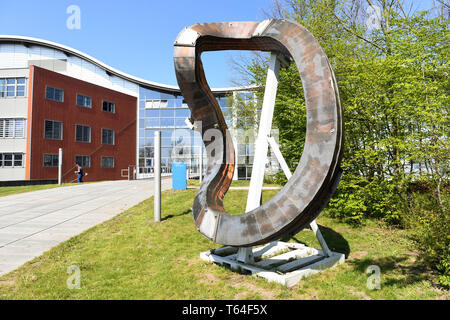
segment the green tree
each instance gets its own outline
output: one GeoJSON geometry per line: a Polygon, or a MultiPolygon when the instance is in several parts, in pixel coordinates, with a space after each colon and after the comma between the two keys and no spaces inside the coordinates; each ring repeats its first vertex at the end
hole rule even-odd
{"type": "MultiPolygon", "coordinates": [[[[449,231],[448,194],[448,179],[450,159],[450,145],[448,141],[449,121],[449,42],[448,21],[441,15],[433,15],[429,12],[417,12],[407,15],[403,1],[366,0],[287,0],[283,2],[275,1],[271,14],[275,17],[293,19],[306,27],[316,37],[329,57],[337,78],[345,119],[345,146],[343,163],[344,175],[336,194],[330,202],[328,209],[334,215],[354,223],[360,223],[366,218],[379,218],[391,223],[410,226],[423,231],[416,233],[416,240],[428,257],[443,268],[449,265],[449,231]],[[432,199],[426,200],[416,192],[418,186],[426,186],[432,199]],[[410,217],[415,217],[424,225],[430,226],[426,230],[411,221],[410,217]],[[429,203],[436,203],[434,210],[429,210],[429,203]]],[[[295,168],[301,154],[306,130],[305,103],[300,79],[295,64],[280,72],[280,81],[275,109],[274,123],[279,129],[281,150],[291,169],[295,168]]],[[[255,59],[245,66],[251,77],[251,83],[261,86],[260,96],[264,88],[267,61],[261,63],[260,59],[255,59]]]]}

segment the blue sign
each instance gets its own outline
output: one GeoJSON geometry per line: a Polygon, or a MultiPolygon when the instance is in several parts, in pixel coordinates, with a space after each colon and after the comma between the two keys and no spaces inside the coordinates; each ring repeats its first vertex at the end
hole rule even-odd
{"type": "Polygon", "coordinates": [[[187,188],[187,167],[186,163],[182,163],[174,162],[172,164],[172,189],[175,190],[186,190],[187,188]]]}

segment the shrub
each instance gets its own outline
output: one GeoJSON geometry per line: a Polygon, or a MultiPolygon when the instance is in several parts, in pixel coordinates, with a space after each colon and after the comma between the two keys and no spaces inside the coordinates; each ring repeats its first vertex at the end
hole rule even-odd
{"type": "MultiPolygon", "coordinates": [[[[441,273],[440,280],[441,285],[448,289],[450,286],[450,237],[449,226],[450,216],[449,211],[446,207],[442,209],[437,200],[431,193],[414,193],[411,199],[411,205],[409,210],[404,210],[402,214],[402,219],[407,227],[411,229],[412,234],[411,238],[419,251],[419,257],[427,263],[435,268],[441,273]]],[[[444,197],[448,199],[448,192],[444,197]]]]}
{"type": "Polygon", "coordinates": [[[362,177],[348,176],[344,175],[335,194],[329,203],[328,210],[332,216],[336,217],[353,224],[360,224],[365,218],[377,218],[392,224],[400,224],[400,212],[397,204],[398,200],[396,193],[396,184],[392,181],[374,178],[369,182],[362,177]]]}

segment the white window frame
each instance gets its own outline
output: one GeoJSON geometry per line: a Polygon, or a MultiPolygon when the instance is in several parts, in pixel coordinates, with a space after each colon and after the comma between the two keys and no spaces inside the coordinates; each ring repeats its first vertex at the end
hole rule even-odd
{"type": "Polygon", "coordinates": [[[106,128],[102,128],[101,131],[101,144],[104,145],[115,145],[115,131],[111,129],[106,128]],[[103,139],[103,131],[106,130],[113,132],[112,133],[112,143],[105,143],[103,139]]]}
{"type": "Polygon", "coordinates": [[[89,155],[75,155],[75,163],[80,163],[80,166],[83,168],[90,168],[92,164],[91,161],[91,156],[89,155]],[[85,157],[87,158],[89,162],[89,166],[82,165],[84,164],[83,162],[83,164],[77,161],[77,157],[85,157]]]}
{"type": "Polygon", "coordinates": [[[92,139],[92,128],[89,126],[88,125],[76,124],[75,127],[75,142],[86,143],[91,143],[92,139]],[[78,126],[82,127],[86,127],[89,128],[89,141],[83,141],[77,140],[77,128],[78,126]]]}
{"type": "Polygon", "coordinates": [[[102,156],[101,161],[101,167],[107,169],[111,169],[115,168],[115,161],[114,157],[110,156],[102,156]],[[112,159],[112,165],[113,166],[109,167],[104,166],[104,159],[112,159]]]}
{"type": "Polygon", "coordinates": [[[76,105],[82,107],[88,108],[92,108],[92,98],[90,96],[78,93],[77,92],[76,99],[76,105]],[[83,104],[86,100],[86,98],[89,98],[90,103],[88,104],[90,105],[80,104],[78,102],[78,98],[79,96],[83,97],[83,104]]]}
{"type": "Polygon", "coordinates": [[[24,139],[25,137],[26,119],[20,118],[0,118],[0,139],[24,139]],[[13,123],[13,129],[12,136],[6,136],[7,132],[7,128],[6,123],[8,121],[12,121],[13,123]],[[18,124],[19,120],[23,122],[23,127],[18,136],[17,134],[18,124]]]}
{"type": "MultiPolygon", "coordinates": [[[[63,140],[63,122],[54,120],[46,119],[44,121],[44,139],[53,140],[60,140],[59,141],[63,140]],[[59,139],[57,138],[50,138],[46,137],[46,124],[45,126],[46,121],[50,121],[54,123],[59,123],[61,124],[60,137],[59,139]]],[[[53,134],[54,127],[52,128],[52,132],[53,134]]]]}
{"type": "Polygon", "coordinates": [[[4,80],[5,82],[4,86],[5,90],[4,92],[4,96],[0,96],[0,99],[9,98],[9,99],[14,98],[26,98],[27,96],[27,78],[23,77],[7,77],[3,78],[0,78],[0,80],[4,80]],[[14,88],[13,92],[15,93],[11,96],[8,96],[8,87],[12,87],[14,88]],[[19,87],[23,87],[23,92],[25,93],[21,96],[18,95],[18,91],[19,87]],[[18,80],[20,79],[24,79],[24,83],[19,85],[18,80]],[[12,80],[13,79],[14,80],[14,84],[7,84],[8,80],[12,80]]]}
{"type": "Polygon", "coordinates": [[[45,99],[58,102],[63,103],[64,101],[64,90],[62,89],[50,86],[47,85],[45,88],[45,99]],[[47,92],[48,88],[51,88],[55,90],[60,90],[62,93],[62,100],[58,100],[55,98],[55,94],[52,98],[48,98],[47,96],[47,92]]]}
{"type": "MultiPolygon", "coordinates": [[[[43,167],[46,168],[53,168],[58,167],[59,157],[59,155],[57,154],[49,154],[45,153],[43,156],[43,167]],[[45,161],[45,157],[47,156],[51,156],[56,158],[56,165],[46,166],[45,163],[46,163],[45,161]]],[[[54,160],[55,159],[52,159],[52,164],[54,160]]]]}
{"type": "Polygon", "coordinates": [[[25,155],[24,153],[16,152],[2,152],[4,153],[0,153],[0,168],[4,168],[8,169],[13,168],[24,168],[25,159],[25,155]],[[11,155],[11,160],[7,160],[10,161],[11,161],[12,166],[5,166],[4,164],[5,160],[4,159],[4,155],[11,155]],[[21,155],[21,165],[15,165],[15,162],[20,160],[16,160],[16,155],[21,155]]]}
{"type": "Polygon", "coordinates": [[[116,112],[116,104],[113,102],[108,101],[106,100],[102,100],[102,111],[105,112],[115,114],[116,112]],[[107,103],[109,108],[111,105],[112,107],[113,111],[105,110],[104,108],[104,104],[107,103]]]}

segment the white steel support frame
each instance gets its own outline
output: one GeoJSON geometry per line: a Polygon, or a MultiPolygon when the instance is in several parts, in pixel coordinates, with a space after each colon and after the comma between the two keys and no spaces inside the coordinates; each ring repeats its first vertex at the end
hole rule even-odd
{"type": "MultiPolygon", "coordinates": [[[[259,248],[245,247],[240,248],[226,247],[203,253],[199,256],[204,260],[230,266],[233,269],[244,270],[255,275],[263,277],[271,281],[275,281],[288,286],[294,285],[302,278],[344,262],[345,258],[344,254],[333,252],[329,249],[321,233],[315,220],[309,225],[318,240],[322,250],[307,247],[303,245],[276,241],[259,248]],[[275,269],[279,271],[285,271],[287,275],[281,275],[276,272],[267,271],[264,267],[271,267],[271,261],[285,261],[275,269]],[[288,249],[293,251],[255,263],[255,257],[259,258],[288,249]]],[[[278,78],[280,67],[280,60],[275,53],[271,53],[269,66],[257,138],[255,144],[255,152],[252,173],[246,207],[246,213],[261,205],[261,197],[266,163],[269,145],[287,178],[291,178],[292,174],[275,140],[271,135],[272,122],[278,83],[278,78]]]]}
{"type": "Polygon", "coordinates": [[[280,63],[276,54],[271,54],[271,58],[267,75],[264,97],[259,124],[258,133],[255,143],[255,150],[254,159],[246,208],[246,212],[250,211],[260,206],[265,167],[267,159],[268,147],[268,141],[267,139],[270,135],[271,129],[278,83],[278,78],[280,67],[280,63]]]}
{"type": "MultiPolygon", "coordinates": [[[[265,90],[259,125],[258,134],[255,143],[255,152],[251,178],[246,207],[246,213],[260,206],[265,167],[267,159],[268,146],[268,142],[267,138],[270,134],[272,124],[274,108],[278,84],[278,79],[280,67],[280,62],[276,54],[271,53],[270,62],[266,80],[265,90]]],[[[250,263],[254,261],[251,247],[245,247],[238,250],[238,261],[246,263],[250,263]]]]}

